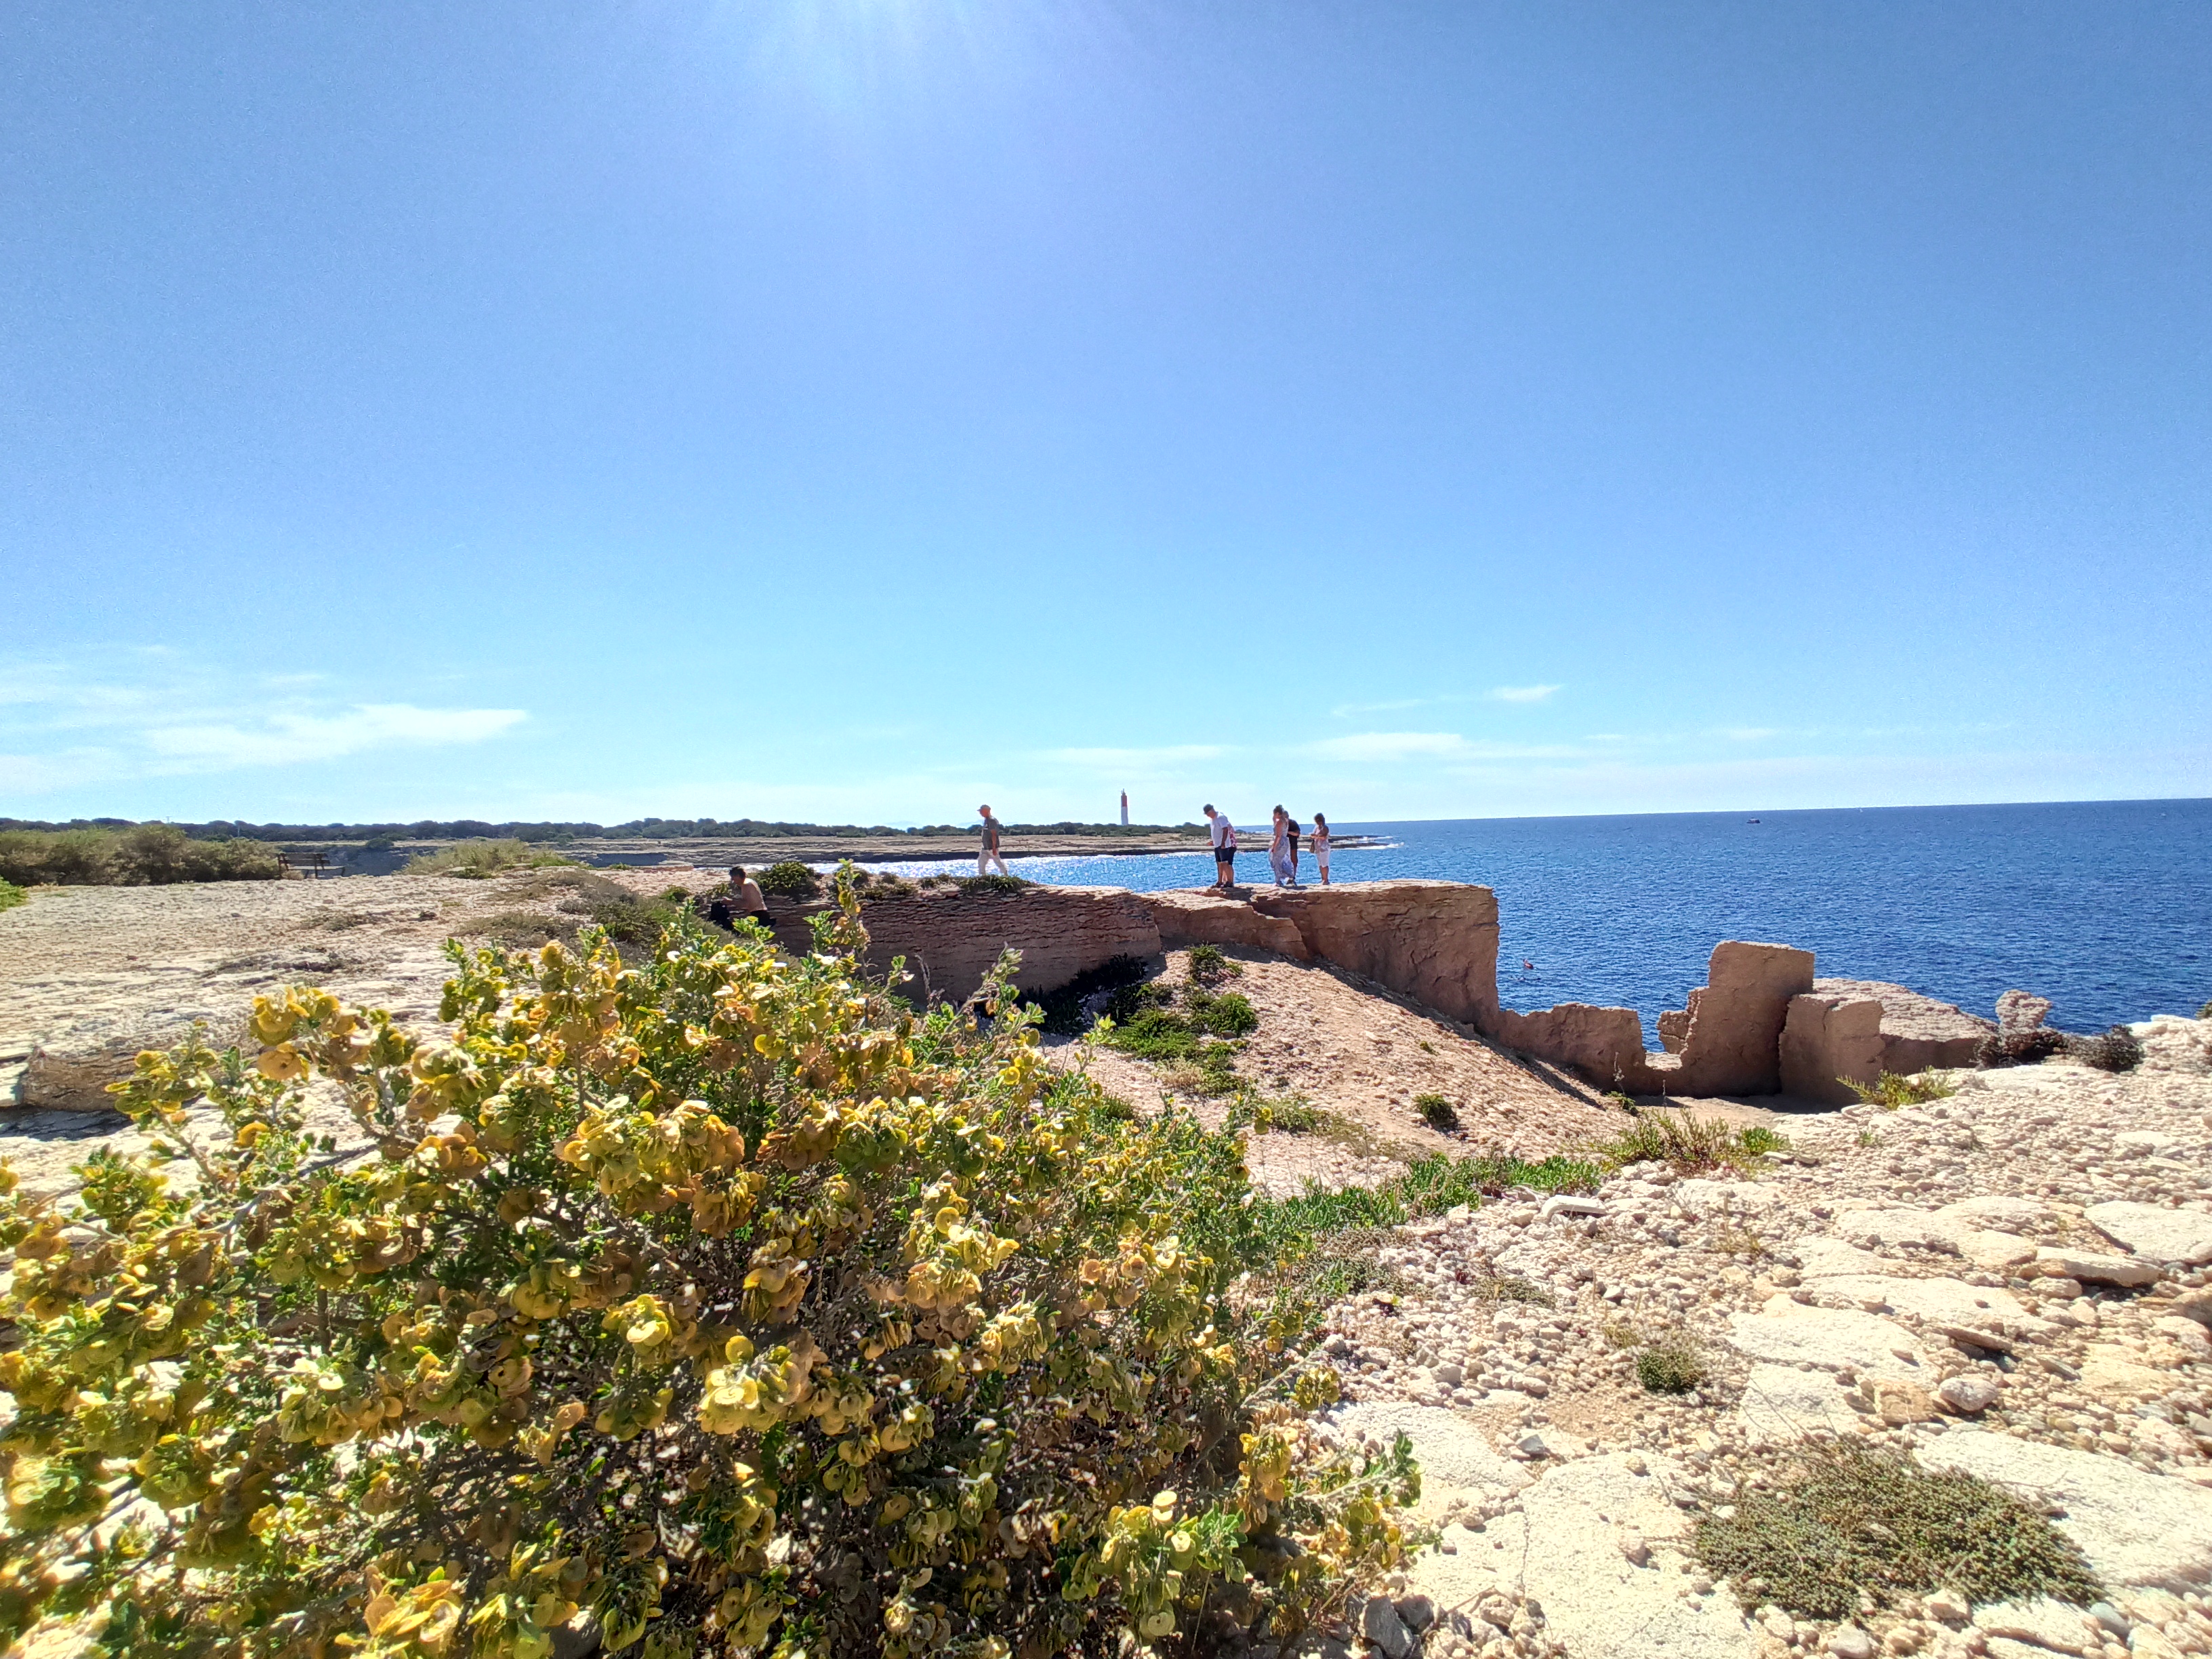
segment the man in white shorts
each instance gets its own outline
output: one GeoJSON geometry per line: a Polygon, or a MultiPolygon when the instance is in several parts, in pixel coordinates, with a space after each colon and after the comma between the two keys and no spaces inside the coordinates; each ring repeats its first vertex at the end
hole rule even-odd
{"type": "Polygon", "coordinates": [[[981,837],[977,870],[979,877],[989,872],[989,866],[997,865],[997,872],[1002,876],[1010,874],[1000,854],[1000,831],[1001,826],[987,804],[978,808],[981,817],[981,837]]]}
{"type": "Polygon", "coordinates": [[[1234,860],[1237,845],[1235,827],[1225,816],[1218,812],[1212,804],[1207,804],[1203,810],[1210,826],[1210,838],[1217,866],[1217,888],[1226,890],[1234,885],[1234,860]]]}

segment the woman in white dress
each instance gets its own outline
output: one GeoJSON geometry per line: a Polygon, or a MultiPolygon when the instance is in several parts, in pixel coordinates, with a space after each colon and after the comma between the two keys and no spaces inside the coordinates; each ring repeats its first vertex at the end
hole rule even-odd
{"type": "Polygon", "coordinates": [[[1284,807],[1278,804],[1273,810],[1273,834],[1269,855],[1274,885],[1279,887],[1292,884],[1296,876],[1290,862],[1289,846],[1288,816],[1284,807]]]}

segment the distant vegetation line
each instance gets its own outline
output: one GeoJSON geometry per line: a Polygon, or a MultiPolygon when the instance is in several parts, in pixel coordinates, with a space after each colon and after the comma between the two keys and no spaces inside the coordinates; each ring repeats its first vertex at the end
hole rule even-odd
{"type": "MultiPolygon", "coordinates": [[[[973,835],[975,824],[936,824],[908,828],[754,820],[675,819],[649,817],[608,826],[586,822],[492,822],[471,820],[314,824],[254,823],[239,820],[176,824],[192,841],[223,841],[237,838],[266,842],[344,842],[494,838],[558,844],[584,839],[629,837],[649,840],[868,836],[942,837],[973,835]]],[[[1099,823],[1062,821],[1045,823],[1007,823],[1007,832],[1113,837],[1149,836],[1201,828],[1194,822],[1177,825],[1099,823]]],[[[87,829],[129,830],[137,822],[112,817],[54,822],[0,818],[0,830],[54,832],[87,829]]]]}

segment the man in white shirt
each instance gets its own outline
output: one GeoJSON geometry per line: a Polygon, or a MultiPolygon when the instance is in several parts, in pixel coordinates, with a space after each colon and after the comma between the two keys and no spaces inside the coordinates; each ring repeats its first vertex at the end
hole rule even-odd
{"type": "Polygon", "coordinates": [[[1234,826],[1225,815],[1218,813],[1212,804],[1207,804],[1203,810],[1210,826],[1210,838],[1217,865],[1217,888],[1225,890],[1234,886],[1234,860],[1237,844],[1234,826]]]}

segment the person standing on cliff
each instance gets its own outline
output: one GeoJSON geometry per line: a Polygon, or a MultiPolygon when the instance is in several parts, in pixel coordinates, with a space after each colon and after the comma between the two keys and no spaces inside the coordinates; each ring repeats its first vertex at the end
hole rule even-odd
{"type": "Polygon", "coordinates": [[[1330,884],[1330,831],[1324,814],[1316,811],[1315,824],[1311,837],[1311,848],[1317,864],[1321,883],[1325,887],[1330,884]]]}
{"type": "Polygon", "coordinates": [[[1287,815],[1285,822],[1287,848],[1287,867],[1290,886],[1298,886],[1298,865],[1301,828],[1294,815],[1287,815]]]}
{"type": "Polygon", "coordinates": [[[1273,810],[1271,839],[1268,855],[1274,886],[1285,886],[1293,878],[1294,872],[1287,859],[1287,813],[1279,803],[1273,810]]]}
{"type": "Polygon", "coordinates": [[[1235,828],[1225,815],[1218,813],[1211,803],[1202,809],[1210,826],[1210,840],[1217,866],[1216,888],[1224,890],[1232,889],[1234,883],[1234,861],[1237,845],[1235,828]]]}
{"type": "Polygon", "coordinates": [[[1000,854],[1000,824],[993,815],[990,806],[985,804],[978,808],[981,817],[981,839],[977,867],[978,877],[989,872],[989,866],[994,863],[1000,876],[1011,874],[1000,854]]]}

